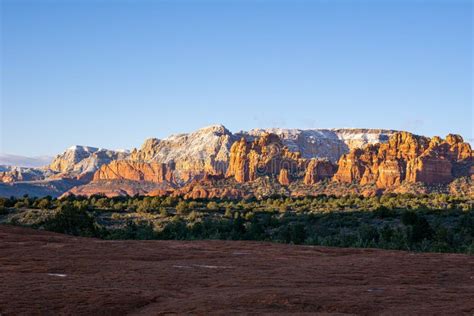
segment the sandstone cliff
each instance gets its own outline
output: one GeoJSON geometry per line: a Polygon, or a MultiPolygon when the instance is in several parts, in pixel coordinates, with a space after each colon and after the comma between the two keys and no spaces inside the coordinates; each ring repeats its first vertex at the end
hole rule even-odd
{"type": "Polygon", "coordinates": [[[403,181],[410,183],[421,182],[427,184],[446,184],[453,181],[455,177],[468,176],[473,161],[472,156],[472,151],[469,144],[464,142],[460,135],[448,135],[444,141],[438,137],[429,138],[415,135],[407,132],[398,132],[391,136],[388,142],[368,146],[362,149],[355,149],[340,158],[338,165],[338,170],[334,177],[335,181],[346,182],[356,182],[362,185],[374,183],[380,188],[389,188],[401,185],[403,181]]]}
{"type": "Polygon", "coordinates": [[[168,164],[173,163],[174,167],[173,173],[176,182],[184,183],[197,176],[205,173],[210,174],[224,174],[227,170],[231,144],[237,139],[223,125],[217,125],[204,128],[189,134],[184,134],[174,135],[162,140],[156,139],[148,139],[139,150],[135,150],[131,153],[130,160],[140,162],[151,162],[168,164]]]}
{"type": "Polygon", "coordinates": [[[45,171],[38,168],[26,168],[20,167],[4,166],[0,166],[0,182],[7,183],[11,183],[23,181],[35,181],[44,179],[45,175],[45,171]]]}
{"type": "Polygon", "coordinates": [[[119,160],[117,161],[113,161],[109,164],[104,165],[94,174],[93,181],[104,180],[122,180],[145,181],[160,183],[167,181],[168,182],[172,182],[172,176],[173,166],[165,164],[153,162],[148,163],[126,160],[119,160]]]}
{"type": "Polygon", "coordinates": [[[50,192],[56,196],[61,189],[68,190],[73,186],[82,185],[70,192],[89,194],[104,192],[111,194],[125,194],[132,193],[161,195],[174,194],[189,197],[223,197],[264,196],[268,194],[299,195],[310,194],[357,194],[372,195],[384,192],[429,192],[431,185],[440,185],[444,192],[473,192],[470,188],[474,180],[473,152],[469,144],[464,142],[461,136],[449,134],[443,139],[437,137],[429,138],[408,133],[388,130],[350,129],[317,130],[261,129],[233,134],[220,124],[204,128],[192,133],[175,135],[161,140],[153,138],[145,141],[141,148],[130,153],[82,146],[74,146],[57,156],[49,166],[44,168],[28,168],[0,167],[0,182],[4,182],[4,192],[16,192],[20,195],[44,191],[54,183],[54,190],[50,192]],[[120,191],[120,183],[127,186],[127,190],[120,191]]]}
{"type": "Polygon", "coordinates": [[[306,185],[310,185],[314,184],[319,181],[332,178],[337,169],[336,165],[327,160],[311,159],[307,165],[304,178],[304,182],[306,185]]]}
{"type": "Polygon", "coordinates": [[[243,182],[252,181],[261,176],[266,176],[279,177],[282,183],[289,184],[292,178],[304,169],[305,160],[301,158],[300,152],[291,152],[283,144],[281,140],[277,135],[266,133],[252,141],[249,141],[244,138],[234,143],[230,152],[230,161],[228,169],[226,173],[227,177],[234,177],[237,182],[243,182]]]}
{"type": "Polygon", "coordinates": [[[116,151],[85,146],[72,146],[62,153],[56,156],[49,166],[48,169],[59,174],[57,177],[80,177],[86,174],[91,174],[97,170],[103,165],[109,163],[114,160],[120,160],[128,157],[128,152],[124,151],[116,151]]]}
{"type": "Polygon", "coordinates": [[[390,136],[396,132],[392,130],[374,129],[358,129],[354,128],[338,129],[306,129],[308,130],[296,129],[269,128],[271,129],[253,129],[248,132],[241,132],[236,135],[244,137],[248,140],[252,140],[258,137],[269,133],[277,135],[281,140],[283,145],[293,152],[300,152],[302,158],[310,159],[313,158],[320,158],[327,159],[334,163],[336,163],[342,155],[347,153],[352,149],[365,147],[366,145],[387,142],[390,136]]]}

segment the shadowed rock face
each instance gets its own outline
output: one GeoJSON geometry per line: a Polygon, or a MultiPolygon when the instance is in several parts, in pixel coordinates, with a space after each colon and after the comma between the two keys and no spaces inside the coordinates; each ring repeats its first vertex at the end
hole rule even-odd
{"type": "Polygon", "coordinates": [[[99,180],[93,181],[85,185],[75,187],[66,192],[63,196],[71,194],[83,196],[90,196],[96,194],[102,194],[108,197],[122,196],[147,195],[155,196],[159,192],[169,193],[172,188],[167,182],[158,183],[147,181],[136,181],[121,179],[115,179],[111,180],[99,180]]]}

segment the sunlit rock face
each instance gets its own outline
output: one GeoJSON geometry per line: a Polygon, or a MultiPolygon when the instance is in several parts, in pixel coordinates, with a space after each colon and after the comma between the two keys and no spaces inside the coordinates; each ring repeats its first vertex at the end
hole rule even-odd
{"type": "Polygon", "coordinates": [[[228,167],[231,145],[237,138],[222,125],[216,125],[200,129],[192,133],[174,135],[162,140],[156,139],[147,139],[139,150],[135,150],[131,152],[130,160],[144,162],[152,162],[168,164],[172,163],[174,166],[174,177],[177,182],[185,182],[196,176],[204,173],[213,174],[224,174],[228,167]]]}
{"type": "Polygon", "coordinates": [[[293,152],[283,145],[282,140],[275,134],[265,133],[251,141],[242,138],[238,141],[234,143],[231,149],[229,167],[227,171],[227,177],[234,177],[236,181],[241,183],[254,180],[261,176],[266,176],[279,177],[282,182],[287,185],[290,181],[290,176],[297,174],[299,170],[304,170],[305,160],[301,158],[300,152],[293,152]]]}
{"type": "Polygon", "coordinates": [[[311,159],[307,165],[304,178],[304,183],[307,185],[311,185],[316,183],[319,181],[332,178],[335,173],[337,169],[337,165],[334,164],[328,160],[315,159],[311,159]]]}
{"type": "Polygon", "coordinates": [[[55,157],[49,166],[38,168],[24,168],[0,165],[0,194],[42,194],[50,191],[55,197],[67,191],[74,194],[122,194],[179,195],[189,197],[249,197],[253,195],[278,194],[343,194],[379,194],[383,192],[409,192],[413,189],[428,192],[428,185],[443,185],[447,190],[461,194],[474,191],[470,188],[474,180],[473,153],[471,147],[461,136],[450,134],[443,139],[439,137],[430,138],[405,132],[371,129],[257,129],[233,134],[222,125],[213,125],[190,133],[173,135],[164,139],[151,138],[146,140],[139,149],[117,151],[85,146],[73,146],[55,157]]]}
{"type": "Polygon", "coordinates": [[[92,147],[86,146],[72,146],[62,153],[56,156],[47,169],[59,174],[59,177],[64,176],[72,177],[73,176],[80,177],[86,174],[92,174],[103,165],[109,163],[114,160],[119,160],[127,158],[129,154],[127,151],[116,151],[92,147]]]}
{"type": "Polygon", "coordinates": [[[399,132],[392,135],[387,143],[368,146],[362,149],[354,149],[349,153],[342,156],[338,163],[338,171],[333,178],[337,181],[346,182],[356,182],[362,184],[374,183],[380,188],[388,188],[401,185],[403,181],[411,183],[420,182],[427,184],[446,184],[453,181],[455,177],[468,176],[473,163],[471,146],[464,142],[460,135],[448,135],[445,140],[438,137],[429,138],[415,135],[407,132],[399,132]]]}
{"type": "MultiPolygon", "coordinates": [[[[214,175],[225,174],[235,177],[239,182],[252,181],[261,174],[274,175],[279,176],[281,168],[288,170],[287,175],[284,170],[281,176],[283,182],[290,183],[295,175],[296,169],[302,161],[296,162],[291,160],[302,158],[311,158],[320,157],[334,162],[342,155],[354,147],[387,140],[392,131],[380,130],[357,129],[319,130],[299,130],[281,129],[255,130],[233,134],[222,125],[215,125],[200,129],[192,133],[173,135],[162,140],[154,138],[147,139],[141,147],[132,151],[126,160],[137,163],[146,163],[141,165],[134,164],[134,169],[143,174],[150,174],[148,170],[139,170],[139,167],[149,169],[149,163],[167,164],[171,176],[167,177],[177,184],[182,185],[204,174],[214,175]],[[279,151],[285,148],[285,157],[279,157],[271,152],[272,148],[279,151]]],[[[118,173],[117,178],[131,179],[132,174],[115,164],[107,173],[105,169],[95,175],[94,179],[105,179],[113,177],[111,169],[115,168],[118,173]]],[[[161,181],[161,175],[152,181],[161,181]]]]}
{"type": "Polygon", "coordinates": [[[348,153],[351,149],[364,147],[369,144],[374,144],[388,141],[389,137],[396,132],[392,130],[374,129],[309,129],[305,130],[299,129],[292,129],[273,128],[269,129],[253,129],[248,132],[242,132],[238,134],[251,140],[253,137],[257,137],[267,133],[271,133],[279,136],[283,144],[291,151],[296,152],[300,152],[302,157],[307,159],[314,158],[325,158],[333,162],[337,162],[342,155],[348,153]]]}
{"type": "Polygon", "coordinates": [[[117,161],[113,161],[109,164],[103,165],[94,175],[93,180],[115,180],[124,179],[136,181],[146,181],[160,183],[167,181],[168,182],[172,182],[173,174],[172,176],[173,167],[169,165],[160,163],[152,162],[148,163],[126,160],[119,160],[117,161]]]}

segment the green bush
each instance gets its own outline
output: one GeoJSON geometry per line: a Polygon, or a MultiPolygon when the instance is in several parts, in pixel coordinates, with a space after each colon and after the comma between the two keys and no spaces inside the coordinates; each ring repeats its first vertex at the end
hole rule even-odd
{"type": "Polygon", "coordinates": [[[57,213],[52,217],[45,221],[44,226],[43,224],[45,230],[78,236],[97,237],[99,236],[99,230],[92,216],[88,214],[85,210],[77,208],[71,205],[63,205],[57,213]]]}
{"type": "Polygon", "coordinates": [[[146,240],[157,239],[157,235],[153,228],[152,224],[144,221],[141,221],[137,223],[129,219],[126,223],[124,228],[112,230],[107,237],[109,239],[125,239],[142,240],[146,240]]]}
{"type": "Polygon", "coordinates": [[[392,194],[383,196],[367,197],[353,195],[340,197],[323,195],[294,198],[280,195],[259,199],[255,198],[236,200],[202,199],[189,200],[173,197],[124,197],[108,198],[104,196],[82,197],[70,197],[62,199],[46,198],[40,199],[27,197],[0,199],[0,213],[8,212],[8,218],[2,218],[14,224],[39,223],[46,229],[68,234],[115,239],[221,239],[270,241],[300,244],[352,247],[371,247],[417,251],[459,252],[470,253],[474,251],[474,223],[473,200],[468,197],[455,197],[444,194],[414,195],[401,194],[392,194]],[[50,213],[57,208],[57,213],[46,221],[41,220],[50,213]],[[134,218],[123,225],[123,218],[134,218]],[[28,210],[24,208],[39,208],[43,210],[28,210]],[[99,227],[95,219],[104,225],[99,227]],[[40,220],[34,221],[36,215],[40,220]],[[107,212],[96,212],[103,209],[107,212]]]}
{"type": "Polygon", "coordinates": [[[9,213],[7,208],[3,206],[0,206],[0,215],[7,215],[9,213]]]}

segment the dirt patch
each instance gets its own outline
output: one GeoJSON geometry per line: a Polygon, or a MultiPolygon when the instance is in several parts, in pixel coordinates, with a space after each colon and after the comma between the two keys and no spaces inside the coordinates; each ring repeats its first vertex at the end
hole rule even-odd
{"type": "Polygon", "coordinates": [[[22,228],[0,225],[0,314],[115,314],[200,313],[312,313],[387,314],[474,314],[474,257],[455,254],[427,254],[366,249],[350,249],[298,246],[256,242],[210,241],[109,241],[74,237],[22,228]]]}

